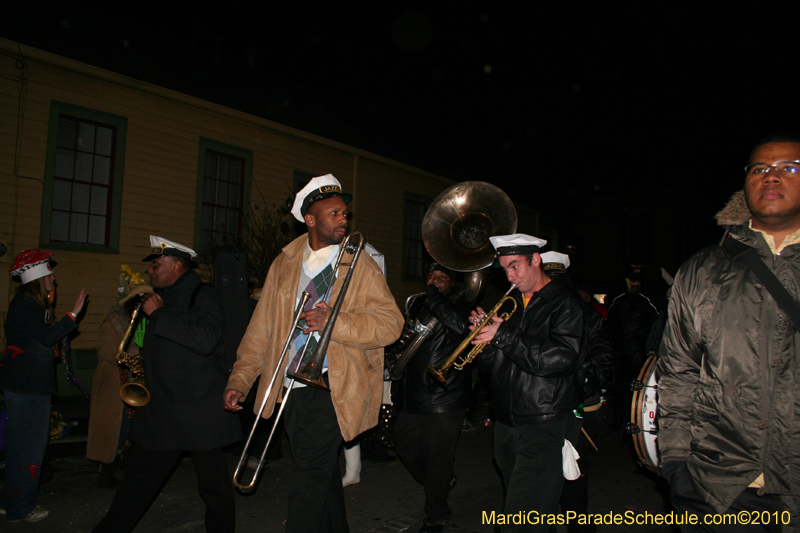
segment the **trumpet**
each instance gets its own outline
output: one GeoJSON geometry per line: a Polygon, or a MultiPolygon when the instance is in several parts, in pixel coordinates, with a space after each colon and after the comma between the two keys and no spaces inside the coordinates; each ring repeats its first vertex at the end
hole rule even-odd
{"type": "Polygon", "coordinates": [[[475,328],[459,345],[451,355],[440,365],[436,367],[428,366],[428,371],[438,379],[444,386],[448,384],[446,375],[452,366],[459,370],[474,360],[483,350],[487,343],[476,345],[465,355],[462,354],[480,332],[492,319],[500,310],[507,301],[510,301],[513,307],[508,311],[499,316],[504,322],[513,315],[517,308],[517,301],[509,294],[516,288],[513,283],[506,293],[492,309],[488,312],[484,318],[475,328]]]}
{"type": "Polygon", "coordinates": [[[132,312],[131,319],[127,329],[120,343],[116,354],[116,358],[119,364],[125,365],[131,373],[139,375],[139,377],[132,382],[122,385],[120,392],[121,399],[127,404],[133,407],[137,407],[145,405],[150,401],[150,394],[145,385],[144,376],[143,360],[140,354],[129,353],[124,350],[129,340],[133,331],[133,327],[140,312],[143,303],[139,301],[132,312]]]}

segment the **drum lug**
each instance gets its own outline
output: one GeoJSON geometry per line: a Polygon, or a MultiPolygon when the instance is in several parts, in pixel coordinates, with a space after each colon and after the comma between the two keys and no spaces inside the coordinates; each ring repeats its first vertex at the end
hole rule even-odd
{"type": "Polygon", "coordinates": [[[627,423],[625,427],[625,431],[628,435],[632,435],[640,433],[642,431],[640,427],[637,425],[633,423],[627,423]]]}
{"type": "Polygon", "coordinates": [[[641,391],[644,387],[644,383],[640,380],[635,380],[630,384],[630,388],[632,392],[641,391]]]}

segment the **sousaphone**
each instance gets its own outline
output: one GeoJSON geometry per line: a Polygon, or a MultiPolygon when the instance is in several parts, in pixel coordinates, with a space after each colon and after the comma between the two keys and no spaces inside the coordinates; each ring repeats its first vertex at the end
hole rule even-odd
{"type": "Polygon", "coordinates": [[[422,224],[422,238],[428,252],[434,260],[450,269],[463,272],[471,272],[483,269],[491,265],[495,258],[495,251],[489,239],[490,236],[513,234],[517,227],[517,214],[512,201],[501,189],[489,183],[478,181],[468,181],[455,184],[441,193],[430,206],[424,216],[422,224]]]}

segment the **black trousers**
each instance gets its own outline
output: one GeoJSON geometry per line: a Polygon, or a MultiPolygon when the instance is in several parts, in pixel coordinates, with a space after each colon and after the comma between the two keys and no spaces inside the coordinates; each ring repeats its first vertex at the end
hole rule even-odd
{"type": "Polygon", "coordinates": [[[425,512],[429,521],[450,520],[451,510],[447,502],[451,486],[454,465],[456,445],[466,413],[466,408],[454,412],[423,414],[411,414],[402,412],[398,415],[395,425],[395,451],[416,481],[424,486],[426,495],[425,512]]]}
{"type": "MultiPolygon", "coordinates": [[[[576,480],[570,481],[565,479],[560,501],[562,512],[573,511],[578,515],[588,513],[588,488],[589,472],[591,463],[590,456],[595,452],[583,431],[579,431],[575,447],[580,457],[578,464],[582,475],[576,480]]],[[[598,433],[606,412],[607,407],[603,406],[594,411],[584,413],[580,424],[583,429],[594,440],[598,433]]],[[[593,525],[581,525],[572,520],[567,526],[568,533],[589,533],[598,529],[593,525]]]]}
{"type": "Polygon", "coordinates": [[[338,450],[343,440],[332,401],[330,392],[310,387],[303,387],[292,390],[285,409],[284,421],[294,462],[294,468],[289,490],[286,532],[308,533],[313,532],[348,533],[349,529],[347,522],[343,487],[338,462],[338,450]]]}
{"type": "Polygon", "coordinates": [[[757,489],[748,488],[743,491],[723,514],[735,514],[741,511],[764,511],[770,515],[770,523],[766,525],[752,523],[745,525],[729,524],[723,525],[703,524],[703,515],[714,515],[718,514],[697,494],[691,482],[691,477],[685,462],[676,462],[668,462],[662,469],[662,473],[669,483],[671,501],[676,511],[680,513],[687,512],[697,515],[699,524],[693,525],[680,525],[681,533],[710,532],[739,533],[763,532],[776,533],[781,532],[781,526],[779,522],[783,508],[780,496],[768,494],[761,496],[757,496],[757,489]]]}
{"type": "MultiPolygon", "coordinates": [[[[562,450],[564,442],[575,425],[575,418],[572,412],[560,414],[546,421],[511,427],[498,422],[494,427],[494,458],[502,474],[506,495],[503,513],[526,514],[530,511],[549,514],[556,512],[564,481],[563,473],[562,450]]],[[[519,531],[549,531],[549,526],[545,524],[511,524],[501,528],[502,532],[519,531]]]]}
{"type": "MultiPolygon", "coordinates": [[[[155,451],[135,446],[126,462],[125,475],[116,493],[108,513],[94,529],[94,533],[123,533],[132,531],[158,495],[172,470],[182,455],[183,451],[155,451]]],[[[206,506],[205,515],[206,532],[233,532],[235,528],[235,502],[231,476],[221,447],[206,451],[187,451],[192,461],[197,476],[199,493],[206,506]]]]}

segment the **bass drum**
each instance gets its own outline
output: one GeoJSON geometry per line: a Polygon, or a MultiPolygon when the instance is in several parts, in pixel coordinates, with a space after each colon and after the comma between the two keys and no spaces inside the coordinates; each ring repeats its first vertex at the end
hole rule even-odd
{"type": "Polygon", "coordinates": [[[658,474],[662,465],[660,459],[657,442],[658,427],[657,422],[657,407],[658,403],[656,369],[657,353],[651,352],[637,378],[631,385],[633,392],[631,411],[631,422],[628,426],[628,431],[632,436],[636,453],[639,459],[638,464],[658,474]]]}

